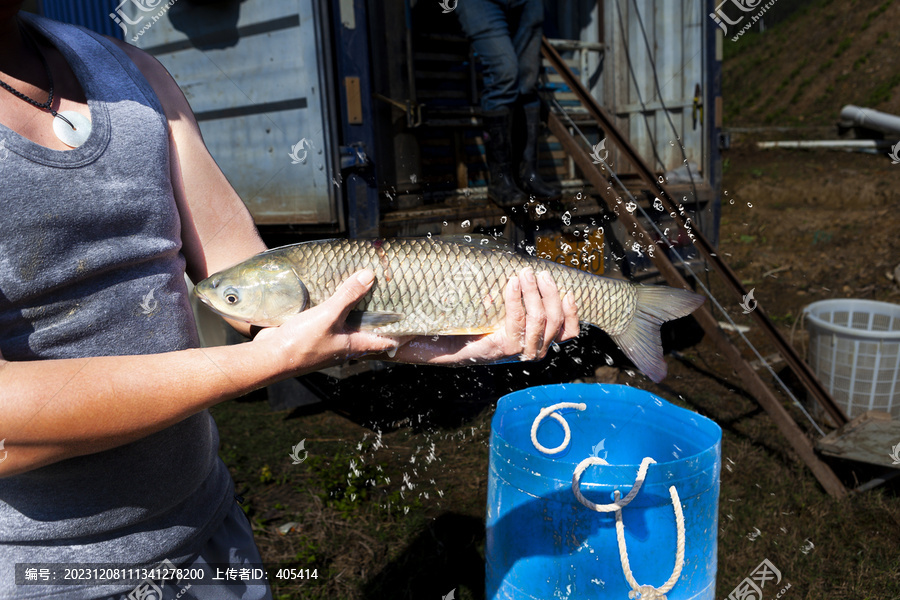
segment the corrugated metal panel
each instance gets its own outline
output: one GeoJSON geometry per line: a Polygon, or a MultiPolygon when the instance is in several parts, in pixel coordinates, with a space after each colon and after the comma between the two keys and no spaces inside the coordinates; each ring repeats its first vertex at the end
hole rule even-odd
{"type": "MultiPolygon", "coordinates": [[[[666,111],[681,139],[688,160],[700,166],[705,177],[708,171],[707,123],[699,119],[695,127],[692,116],[695,87],[699,85],[702,93],[705,89],[706,58],[704,28],[704,3],[700,0],[685,0],[678,2],[663,0],[606,0],[605,5],[605,32],[609,53],[602,98],[605,105],[615,114],[617,125],[628,134],[631,142],[642,156],[660,172],[682,166],[683,159],[676,134],[667,118],[666,111]]],[[[630,171],[630,167],[619,160],[619,173],[630,171]]]]}
{"type": "Polygon", "coordinates": [[[115,15],[117,9],[132,0],[45,0],[41,1],[42,14],[46,17],[66,23],[81,25],[101,34],[123,39],[124,32],[111,15],[115,15]]]}
{"type": "Polygon", "coordinates": [[[259,224],[337,225],[342,218],[337,204],[338,176],[333,170],[337,160],[329,111],[334,102],[329,97],[326,49],[316,0],[279,1],[251,0],[221,4],[197,4],[184,1],[154,2],[155,11],[139,12],[133,1],[124,6],[130,24],[126,40],[155,55],[174,77],[192,106],[209,150],[259,224]],[[294,147],[302,161],[294,165],[290,156],[294,147]]]}

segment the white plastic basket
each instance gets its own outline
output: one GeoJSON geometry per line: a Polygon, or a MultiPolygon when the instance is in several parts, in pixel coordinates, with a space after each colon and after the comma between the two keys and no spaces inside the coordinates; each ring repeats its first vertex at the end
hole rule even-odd
{"type": "Polygon", "coordinates": [[[836,299],[814,302],[804,309],[809,335],[808,361],[819,379],[850,419],[870,410],[887,412],[900,419],[900,306],[882,302],[854,299],[836,299]]]}

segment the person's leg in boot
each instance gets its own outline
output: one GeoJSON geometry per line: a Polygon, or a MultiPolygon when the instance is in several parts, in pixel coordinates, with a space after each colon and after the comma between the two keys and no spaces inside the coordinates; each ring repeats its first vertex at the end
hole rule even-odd
{"type": "Polygon", "coordinates": [[[524,204],[528,197],[517,186],[513,177],[512,167],[511,140],[511,127],[512,113],[509,107],[503,106],[498,109],[483,113],[483,121],[485,132],[484,137],[489,173],[489,181],[488,192],[489,196],[494,202],[503,207],[510,207],[524,204]]]}
{"type": "Polygon", "coordinates": [[[474,51],[481,59],[483,65],[484,89],[481,99],[486,155],[489,172],[489,197],[500,206],[509,207],[524,204],[528,197],[517,186],[514,179],[510,132],[511,124],[511,109],[517,100],[519,85],[518,79],[519,67],[516,51],[510,37],[505,4],[492,0],[468,0],[459,4],[456,11],[463,29],[470,40],[474,51]]]}
{"type": "Polygon", "coordinates": [[[518,172],[520,185],[525,192],[540,200],[555,200],[561,198],[558,190],[544,182],[539,172],[538,165],[538,151],[539,141],[542,125],[540,119],[540,100],[520,107],[523,115],[525,139],[522,150],[522,157],[518,172]]]}

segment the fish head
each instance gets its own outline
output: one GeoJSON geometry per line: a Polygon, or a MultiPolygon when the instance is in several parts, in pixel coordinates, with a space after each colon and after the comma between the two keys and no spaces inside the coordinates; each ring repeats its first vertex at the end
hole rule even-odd
{"type": "Polygon", "coordinates": [[[281,254],[263,253],[244,262],[214,274],[197,284],[194,291],[200,300],[221,316],[263,327],[280,325],[288,318],[305,310],[309,304],[309,293],[304,283],[296,273],[290,261],[281,254]]]}

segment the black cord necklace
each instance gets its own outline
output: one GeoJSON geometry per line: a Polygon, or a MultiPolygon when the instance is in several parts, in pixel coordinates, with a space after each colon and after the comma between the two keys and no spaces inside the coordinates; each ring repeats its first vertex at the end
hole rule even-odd
{"type": "Polygon", "coordinates": [[[45,57],[37,44],[23,27],[19,27],[22,34],[36,51],[46,72],[49,84],[49,96],[46,102],[40,103],[15,89],[4,82],[0,80],[0,86],[17,97],[42,110],[46,110],[54,117],[60,119],[69,126],[69,131],[62,127],[58,127],[54,119],[54,133],[64,143],[72,147],[80,146],[90,134],[91,122],[79,113],[72,111],[57,112],[51,108],[54,97],[54,87],[51,70],[45,57]]]}

